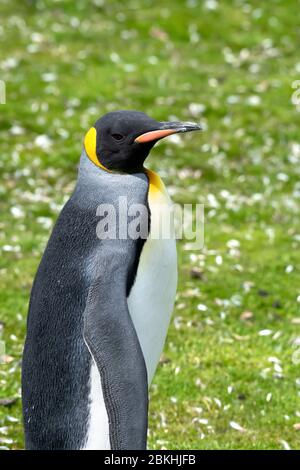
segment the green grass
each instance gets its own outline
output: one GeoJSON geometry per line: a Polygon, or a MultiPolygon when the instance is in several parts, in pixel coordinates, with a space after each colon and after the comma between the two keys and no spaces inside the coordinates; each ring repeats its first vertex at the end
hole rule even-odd
{"type": "Polygon", "coordinates": [[[163,357],[151,389],[149,449],[279,449],[288,444],[293,450],[300,447],[300,434],[293,426],[300,421],[300,365],[291,359],[299,344],[300,244],[299,206],[300,188],[299,110],[291,102],[292,82],[300,78],[299,23],[300,2],[296,0],[248,1],[239,0],[218,2],[215,11],[206,7],[213,2],[170,0],[93,1],[2,0],[0,7],[0,79],[7,83],[7,105],[0,105],[1,232],[0,237],[1,327],[8,363],[0,366],[0,398],[18,398],[11,406],[0,405],[0,446],[12,449],[23,448],[20,390],[20,365],[30,287],[39,260],[50,232],[50,226],[73,188],[84,133],[99,116],[112,109],[141,109],[157,119],[199,120],[207,127],[204,133],[184,136],[181,146],[165,141],[153,151],[148,163],[153,169],[160,171],[176,202],[199,202],[205,204],[205,248],[199,252],[184,251],[184,242],[178,242],[180,281],[175,311],[163,357]],[[37,136],[46,134],[52,143],[48,150],[38,147],[37,136]],[[191,276],[192,267],[203,272],[201,279],[191,276]],[[230,249],[230,240],[237,240],[240,246],[230,249]],[[245,310],[253,313],[248,320],[243,319],[245,310]],[[259,331],[272,330],[268,336],[260,336],[259,331]],[[230,422],[238,423],[243,429],[235,430],[230,422]],[[198,304],[206,305],[207,310],[198,310],[198,304]],[[203,104],[201,111],[192,105],[203,104]]]}

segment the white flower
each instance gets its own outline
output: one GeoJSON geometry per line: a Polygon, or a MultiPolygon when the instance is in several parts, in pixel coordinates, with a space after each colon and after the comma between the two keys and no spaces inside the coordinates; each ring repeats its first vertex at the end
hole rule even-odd
{"type": "Polygon", "coordinates": [[[258,332],[259,336],[268,336],[272,334],[273,332],[271,331],[273,330],[265,329],[258,332]]]}
{"type": "Polygon", "coordinates": [[[148,59],[148,63],[152,65],[156,65],[158,63],[158,59],[157,57],[152,55],[153,56],[149,56],[148,59]]]}
{"type": "Polygon", "coordinates": [[[10,133],[13,135],[20,135],[24,134],[24,128],[18,125],[13,125],[10,130],[10,133]]]}
{"type": "Polygon", "coordinates": [[[113,63],[117,63],[120,62],[120,57],[118,53],[114,52],[113,51],[110,55],[110,59],[113,63]]]}
{"type": "Polygon", "coordinates": [[[275,363],[274,366],[275,373],[276,372],[280,374],[282,373],[282,368],[279,364],[275,363]]]}
{"type": "Polygon", "coordinates": [[[203,304],[198,304],[197,307],[198,310],[201,311],[207,311],[207,306],[203,304]]]}
{"type": "Polygon", "coordinates": [[[46,73],[42,74],[42,80],[47,83],[53,82],[57,80],[57,76],[53,73],[46,73]]]}
{"type": "Polygon", "coordinates": [[[198,421],[200,424],[207,425],[208,424],[208,420],[204,418],[199,418],[198,421]]]}
{"type": "Polygon", "coordinates": [[[204,7],[209,10],[216,10],[219,6],[218,2],[215,0],[205,0],[204,7]]]}
{"type": "Polygon", "coordinates": [[[11,57],[9,58],[8,58],[1,63],[1,68],[5,70],[8,70],[13,69],[17,67],[19,62],[18,61],[16,58],[11,57]]]}
{"type": "Polygon", "coordinates": [[[198,103],[191,103],[189,106],[189,110],[190,114],[194,117],[196,117],[201,114],[206,110],[206,106],[204,104],[198,103]]]}
{"type": "Polygon", "coordinates": [[[180,145],[178,146],[182,145],[182,141],[181,137],[177,134],[173,134],[168,137],[168,141],[173,144],[176,145],[180,145]]]}
{"type": "Polygon", "coordinates": [[[222,265],[223,261],[223,259],[221,255],[217,255],[215,260],[217,265],[222,265]]]}
{"type": "Polygon", "coordinates": [[[45,150],[48,150],[52,145],[52,140],[46,135],[40,135],[36,137],[34,142],[36,146],[41,148],[45,150]]]}
{"type": "Polygon", "coordinates": [[[247,102],[250,106],[256,106],[260,105],[261,101],[261,98],[257,95],[253,95],[248,97],[247,102]]]}
{"type": "Polygon", "coordinates": [[[231,428],[240,432],[245,432],[246,430],[236,422],[234,421],[230,421],[229,425],[230,425],[231,428]]]}
{"type": "Polygon", "coordinates": [[[277,176],[277,178],[279,181],[286,182],[289,180],[289,176],[287,174],[283,173],[278,173],[277,176]]]}
{"type": "Polygon", "coordinates": [[[44,217],[42,216],[37,218],[37,222],[46,229],[47,229],[51,228],[52,224],[52,219],[48,217],[44,217]]]}
{"type": "Polygon", "coordinates": [[[239,96],[235,95],[230,95],[229,97],[228,95],[227,102],[229,104],[235,104],[239,102],[240,100],[239,96]]]}
{"type": "Polygon", "coordinates": [[[290,445],[284,440],[280,440],[280,442],[282,446],[284,449],[285,450],[291,450],[290,445]]]}
{"type": "Polygon", "coordinates": [[[35,32],[34,31],[31,35],[31,40],[36,43],[40,43],[44,41],[44,37],[41,33],[35,32]]]}
{"type": "Polygon", "coordinates": [[[268,359],[269,362],[276,364],[280,364],[281,361],[276,357],[272,356],[271,355],[268,359]]]}
{"type": "Polygon", "coordinates": [[[127,64],[129,63],[123,65],[123,70],[128,73],[134,72],[136,70],[136,66],[133,64],[127,64]]]}
{"type": "Polygon", "coordinates": [[[207,196],[208,205],[213,208],[219,208],[220,205],[214,194],[210,193],[207,196]]]}
{"type": "Polygon", "coordinates": [[[232,239],[228,241],[226,245],[227,245],[228,248],[238,248],[240,246],[240,242],[239,241],[235,239],[232,239]]]}
{"type": "Polygon", "coordinates": [[[266,397],[266,401],[269,402],[271,401],[272,397],[272,393],[268,393],[266,397]]]}
{"type": "Polygon", "coordinates": [[[15,206],[11,208],[10,211],[13,216],[13,217],[17,218],[21,218],[24,217],[24,212],[20,207],[16,206],[15,206]]]}
{"type": "Polygon", "coordinates": [[[3,251],[8,252],[20,252],[21,249],[19,245],[11,246],[13,245],[4,245],[2,248],[3,251]]]}

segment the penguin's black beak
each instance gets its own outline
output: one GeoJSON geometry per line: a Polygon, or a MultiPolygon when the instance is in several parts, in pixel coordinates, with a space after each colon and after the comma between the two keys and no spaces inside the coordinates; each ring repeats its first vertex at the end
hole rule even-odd
{"type": "Polygon", "coordinates": [[[168,122],[162,121],[164,122],[160,122],[158,128],[144,133],[135,138],[134,142],[141,143],[145,143],[159,140],[167,136],[178,133],[189,132],[193,131],[202,130],[201,126],[197,124],[188,122],[168,122]]]}

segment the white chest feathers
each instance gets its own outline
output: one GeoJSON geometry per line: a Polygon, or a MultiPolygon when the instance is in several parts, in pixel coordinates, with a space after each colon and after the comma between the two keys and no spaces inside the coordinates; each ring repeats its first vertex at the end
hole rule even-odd
{"type": "Polygon", "coordinates": [[[108,416],[104,400],[100,375],[97,367],[93,359],[92,360],[90,374],[90,385],[89,408],[89,422],[87,435],[83,450],[110,450],[109,425],[108,416]]]}
{"type": "Polygon", "coordinates": [[[141,256],[135,282],[128,299],[128,303],[129,311],[137,333],[146,364],[148,375],[148,381],[150,385],[163,348],[174,304],[177,282],[176,257],[176,250],[174,241],[168,240],[150,240],[145,243],[141,256]]]}
{"type": "Polygon", "coordinates": [[[176,244],[173,234],[167,231],[160,232],[157,228],[157,224],[160,220],[159,213],[165,218],[170,207],[170,201],[166,193],[163,183],[155,173],[148,171],[150,185],[148,198],[151,215],[151,225],[150,236],[145,242],[141,254],[134,284],[128,298],[129,311],[137,333],[146,364],[149,384],[150,385],[163,348],[174,305],[177,285],[177,263],[176,244]]]}

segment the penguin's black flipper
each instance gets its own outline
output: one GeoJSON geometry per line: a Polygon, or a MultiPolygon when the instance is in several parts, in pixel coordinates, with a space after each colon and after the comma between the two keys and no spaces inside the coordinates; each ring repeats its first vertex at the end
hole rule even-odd
{"type": "Polygon", "coordinates": [[[147,442],[148,396],[147,370],[138,338],[128,310],[126,294],[126,285],[124,271],[124,263],[116,262],[110,259],[102,269],[103,275],[97,278],[90,287],[84,314],[84,337],[100,373],[103,394],[109,420],[110,442],[111,450],[135,450],[146,449],[147,442]]]}

